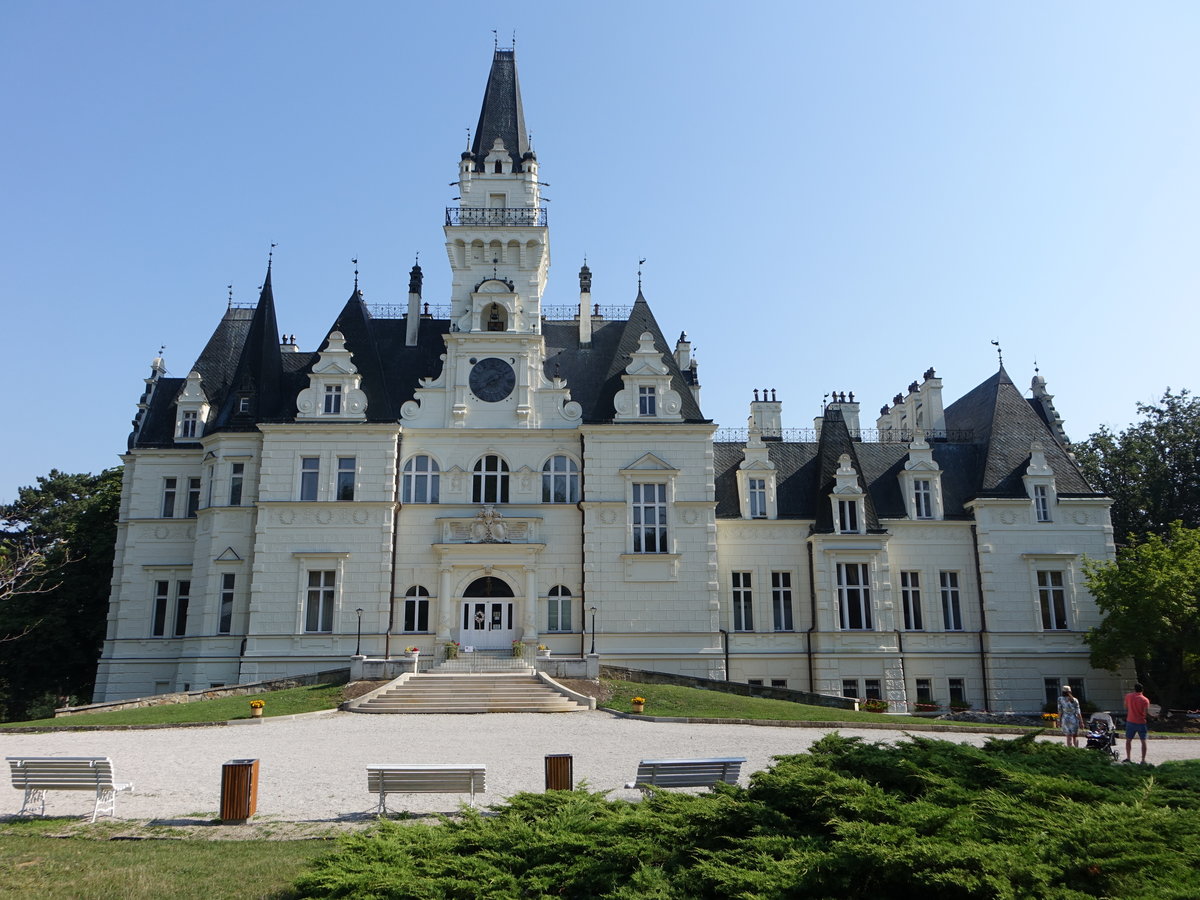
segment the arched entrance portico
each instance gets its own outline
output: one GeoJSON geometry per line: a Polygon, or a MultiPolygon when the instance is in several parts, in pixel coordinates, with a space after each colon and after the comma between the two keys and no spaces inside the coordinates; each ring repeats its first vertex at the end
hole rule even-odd
{"type": "Polygon", "coordinates": [[[475,579],[464,591],[459,622],[459,644],[480,649],[508,649],[518,634],[518,624],[515,618],[515,595],[508,583],[494,575],[475,579]]]}

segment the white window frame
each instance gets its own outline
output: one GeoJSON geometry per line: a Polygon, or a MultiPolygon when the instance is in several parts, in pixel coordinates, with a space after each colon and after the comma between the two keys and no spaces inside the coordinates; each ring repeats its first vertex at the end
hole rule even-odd
{"type": "Polygon", "coordinates": [[[229,506],[241,506],[243,498],[245,481],[245,463],[241,462],[232,462],[230,468],[230,475],[229,506]]]}
{"type": "Polygon", "coordinates": [[[959,632],[964,630],[964,624],[962,610],[962,597],[961,586],[959,582],[959,572],[952,570],[941,570],[939,574],[939,593],[941,604],[943,630],[950,632],[959,632]]]}
{"type": "Polygon", "coordinates": [[[160,515],[161,518],[173,518],[175,515],[175,510],[178,499],[178,477],[171,476],[163,478],[163,489],[161,498],[160,515]]]}
{"type": "Polygon", "coordinates": [[[767,483],[765,478],[748,476],[747,483],[748,517],[754,519],[767,518],[767,483]]]}
{"type": "Polygon", "coordinates": [[[200,507],[201,489],[201,477],[189,477],[187,481],[187,492],[185,504],[185,518],[196,518],[200,507]]]}
{"type": "Polygon", "coordinates": [[[402,620],[402,633],[429,633],[430,597],[428,589],[421,585],[413,585],[405,592],[402,620]],[[420,626],[424,618],[424,629],[420,626]]]}
{"type": "Polygon", "coordinates": [[[542,468],[542,503],[564,504],[577,503],[580,497],[579,488],[579,466],[573,458],[564,454],[557,454],[547,459],[542,468]]]}
{"type": "Polygon", "coordinates": [[[316,456],[300,456],[299,498],[300,502],[315,502],[320,499],[321,491],[321,456],[316,456]]]}
{"type": "Polygon", "coordinates": [[[837,534],[862,534],[862,512],[860,506],[860,500],[856,498],[835,497],[837,518],[837,534]]]}
{"type": "Polygon", "coordinates": [[[632,542],[631,552],[637,554],[648,554],[655,555],[670,552],[670,498],[669,483],[662,481],[631,481],[630,515],[632,542]],[[648,516],[655,520],[648,522],[648,516]]]}
{"type": "Polygon", "coordinates": [[[427,454],[418,454],[409,458],[405,463],[403,471],[403,484],[402,503],[436,504],[440,502],[440,469],[436,459],[427,454]]]}
{"type": "Polygon", "coordinates": [[[772,615],[774,631],[779,632],[791,632],[795,631],[794,622],[794,611],[791,580],[792,572],[784,570],[772,570],[771,575],[772,605],[772,615]]]}
{"type": "Polygon", "coordinates": [[[343,406],[343,386],[340,384],[325,384],[323,395],[323,415],[341,415],[343,406]]]}
{"type": "Polygon", "coordinates": [[[913,495],[914,517],[918,519],[934,519],[933,494],[933,484],[932,479],[924,478],[913,478],[913,495]]]}
{"type": "Polygon", "coordinates": [[[306,571],[307,586],[304,603],[304,633],[309,634],[333,634],[339,582],[337,569],[323,569],[313,568],[306,571]]]}
{"type": "Polygon", "coordinates": [[[186,628],[190,598],[191,579],[178,579],[175,585],[175,607],[173,637],[182,637],[186,635],[186,628]]]}
{"type": "Polygon", "coordinates": [[[195,439],[197,436],[199,417],[198,412],[194,410],[184,410],[181,414],[179,437],[183,439],[195,439]]]}
{"type": "Polygon", "coordinates": [[[873,631],[875,620],[871,592],[871,576],[869,564],[864,562],[838,562],[835,567],[836,587],[838,601],[839,623],[839,631],[873,631]]]}
{"type": "Polygon", "coordinates": [[[220,588],[218,598],[217,633],[222,635],[232,633],[232,622],[236,598],[237,580],[236,573],[224,572],[221,576],[220,588]]]}
{"type": "Polygon", "coordinates": [[[507,462],[500,454],[489,453],[482,456],[475,462],[472,472],[472,503],[494,505],[509,504],[510,470],[507,462]]]}
{"type": "Polygon", "coordinates": [[[167,638],[166,632],[169,607],[171,581],[167,579],[154,579],[153,584],[153,590],[151,612],[151,636],[157,638],[167,638]]]}
{"type": "Polygon", "coordinates": [[[732,571],[731,576],[731,622],[732,630],[736,632],[754,632],[752,572],[748,571],[732,571]]]}
{"type": "Polygon", "coordinates": [[[1059,568],[1036,570],[1039,612],[1042,631],[1071,631],[1071,612],[1067,573],[1059,568]]]}
{"type": "Polygon", "coordinates": [[[354,500],[356,491],[357,461],[357,456],[338,456],[337,461],[337,467],[334,500],[342,502],[350,502],[354,500]]]}
{"type": "Polygon", "coordinates": [[[638,415],[641,417],[657,417],[657,390],[656,386],[639,385],[638,390],[638,415]]]}
{"type": "Polygon", "coordinates": [[[550,588],[547,598],[547,633],[572,633],[572,611],[573,597],[569,589],[564,585],[559,584],[550,588]]]}
{"type": "Polygon", "coordinates": [[[921,596],[920,572],[913,570],[905,570],[900,572],[900,583],[904,629],[908,631],[920,631],[924,630],[921,596]]]}
{"type": "Polygon", "coordinates": [[[1033,484],[1032,489],[1032,497],[1034,505],[1035,519],[1036,523],[1049,523],[1053,521],[1051,513],[1049,484],[1033,484]]]}

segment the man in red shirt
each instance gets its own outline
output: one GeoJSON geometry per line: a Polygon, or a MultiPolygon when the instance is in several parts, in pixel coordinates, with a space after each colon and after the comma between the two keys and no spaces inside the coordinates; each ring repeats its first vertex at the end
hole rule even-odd
{"type": "Polygon", "coordinates": [[[1147,748],[1147,712],[1150,702],[1143,692],[1143,684],[1135,683],[1133,692],[1127,694],[1124,698],[1126,713],[1126,755],[1125,762],[1131,762],[1131,752],[1133,737],[1138,736],[1141,742],[1141,762],[1145,764],[1147,748]]]}

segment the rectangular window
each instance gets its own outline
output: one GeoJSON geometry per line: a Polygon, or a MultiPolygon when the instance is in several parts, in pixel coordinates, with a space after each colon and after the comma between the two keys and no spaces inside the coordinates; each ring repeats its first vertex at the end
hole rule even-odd
{"type": "Polygon", "coordinates": [[[234,573],[224,573],[222,576],[219,600],[219,611],[218,634],[227,634],[231,633],[236,577],[234,573]]]}
{"type": "Polygon", "coordinates": [[[932,492],[932,481],[921,479],[913,481],[913,489],[915,516],[920,519],[933,519],[932,492]]]}
{"type": "Polygon", "coordinates": [[[548,600],[548,632],[571,632],[571,608],[572,598],[568,596],[550,596],[548,600]]]}
{"type": "Polygon", "coordinates": [[[245,467],[245,463],[231,463],[231,473],[229,503],[230,506],[240,506],[242,502],[243,487],[245,467]]]}
{"type": "Polygon", "coordinates": [[[301,461],[301,471],[300,500],[312,502],[318,499],[320,459],[316,457],[303,457],[301,461]]]}
{"type": "Polygon", "coordinates": [[[958,572],[942,571],[940,575],[940,588],[944,629],[948,631],[958,631],[963,630],[963,625],[958,577],[958,572]]]}
{"type": "Polygon", "coordinates": [[[161,580],[155,582],[155,592],[152,623],[152,636],[159,637],[165,636],[170,586],[169,581],[161,580]]]}
{"type": "Polygon", "coordinates": [[[842,696],[850,698],[860,698],[857,679],[843,679],[842,684],[842,696]]]}
{"type": "Polygon", "coordinates": [[[751,576],[751,572],[732,572],[732,597],[733,631],[754,631],[753,618],[751,576]]]}
{"type": "Polygon", "coordinates": [[[1063,572],[1054,570],[1046,571],[1038,570],[1037,577],[1042,627],[1045,630],[1067,630],[1068,624],[1065,589],[1063,572]]]}
{"type": "Polygon", "coordinates": [[[775,631],[793,631],[794,629],[790,572],[782,572],[776,571],[771,573],[772,583],[772,597],[773,623],[775,631]]]}
{"type": "Polygon", "coordinates": [[[764,683],[762,678],[752,678],[747,680],[747,684],[751,686],[757,686],[761,687],[764,683]]]}
{"type": "Polygon", "coordinates": [[[766,479],[749,478],[747,482],[748,488],[748,506],[750,518],[766,518],[767,514],[766,493],[766,479]]]}
{"type": "Polygon", "coordinates": [[[659,483],[639,484],[634,483],[632,487],[633,509],[633,552],[638,553],[667,553],[667,517],[666,484],[659,483]]]}
{"type": "Polygon", "coordinates": [[[1062,683],[1060,679],[1056,678],[1044,678],[1044,697],[1046,704],[1052,707],[1056,706],[1062,683]]]}
{"type": "Polygon", "coordinates": [[[641,386],[639,389],[639,416],[656,416],[656,389],[652,386],[641,386]]]}
{"type": "Polygon", "coordinates": [[[336,496],[337,501],[353,501],[355,492],[356,462],[356,457],[338,457],[336,496]]]}
{"type": "Polygon", "coordinates": [[[869,678],[864,680],[864,699],[875,700],[882,699],[881,683],[880,679],[871,679],[869,678]]]}
{"type": "Polygon", "coordinates": [[[182,415],[180,434],[181,438],[196,438],[197,429],[198,415],[196,411],[185,411],[182,415]]]}
{"type": "Polygon", "coordinates": [[[900,575],[901,583],[901,592],[904,622],[904,629],[909,630],[922,630],[923,628],[919,573],[915,571],[902,571],[900,575]]]}
{"type": "Polygon", "coordinates": [[[1051,522],[1048,485],[1035,485],[1033,490],[1036,520],[1038,522],[1051,522]]]}
{"type": "Polygon", "coordinates": [[[965,689],[965,679],[961,678],[948,678],[948,685],[949,701],[953,704],[968,704],[965,689]]]}
{"type": "Polygon", "coordinates": [[[170,477],[164,479],[164,485],[161,516],[164,518],[170,518],[174,516],[175,503],[178,483],[177,478],[170,477]]]}
{"type": "Polygon", "coordinates": [[[306,632],[332,632],[335,594],[336,572],[332,570],[309,571],[306,608],[305,627],[306,632]]]}
{"type": "Polygon", "coordinates": [[[246,414],[250,412],[250,398],[246,396],[239,397],[238,406],[239,413],[246,414]]]}
{"type": "Polygon", "coordinates": [[[342,410],[342,385],[326,385],[324,397],[324,413],[330,415],[340,414],[342,410]]]}
{"type": "Polygon", "coordinates": [[[188,479],[188,489],[186,514],[188,518],[195,518],[198,511],[201,493],[201,479],[198,477],[188,479]]]}
{"type": "Polygon", "coordinates": [[[916,702],[923,703],[933,703],[932,679],[924,678],[919,678],[915,680],[916,696],[916,702]]]}
{"type": "Polygon", "coordinates": [[[860,563],[838,563],[837,569],[840,627],[844,630],[869,630],[873,628],[868,566],[860,563]]]}
{"type": "Polygon", "coordinates": [[[429,600],[425,598],[407,598],[404,605],[403,631],[408,632],[429,632],[429,600]]]}
{"type": "Polygon", "coordinates": [[[787,679],[771,679],[771,686],[778,688],[787,688],[787,679]]]}
{"type": "Polygon", "coordinates": [[[182,580],[177,583],[176,594],[176,604],[174,630],[174,635],[177,637],[185,635],[186,631],[187,616],[190,597],[190,580],[182,580]]]}
{"type": "Polygon", "coordinates": [[[857,501],[849,500],[838,500],[839,522],[839,533],[859,533],[859,526],[858,505],[857,501]]]}

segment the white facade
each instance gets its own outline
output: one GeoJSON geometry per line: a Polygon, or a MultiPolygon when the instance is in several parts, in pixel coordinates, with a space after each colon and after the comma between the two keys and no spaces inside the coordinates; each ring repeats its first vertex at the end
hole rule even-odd
{"type": "Polygon", "coordinates": [[[317,352],[302,352],[277,332],[269,272],[256,310],[229,309],[187,379],[169,379],[156,359],[140,405],[126,463],[108,635],[98,674],[97,701],[213,686],[346,666],[351,654],[393,655],[414,644],[436,659],[448,641],[503,653],[515,641],[577,657],[594,647],[605,663],[888,700],[897,708],[922,700],[1031,711],[1067,679],[1102,706],[1119,702],[1121,679],[1089,669],[1081,636],[1099,617],[1082,581],[1082,558],[1113,555],[1107,500],[1091,492],[1065,451],[1060,422],[1042,382],[1025,401],[1003,371],[947,407],[933,370],[881,412],[876,435],[861,430],[857,402],[836,397],[807,440],[790,440],[782,427],[782,401],[755,394],[747,434],[723,441],[700,411],[698,371],[685,335],[668,346],[641,292],[626,317],[596,314],[586,265],[573,318],[543,315],[551,254],[535,156],[528,150],[512,51],[497,51],[474,146],[459,162],[459,206],[448,211],[444,239],[454,281],[445,314],[425,314],[416,267],[405,319],[375,318],[356,289],[317,352]]]}

